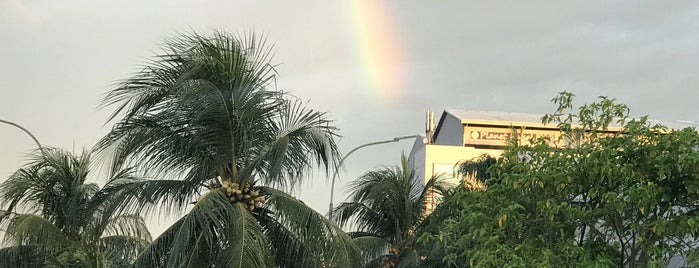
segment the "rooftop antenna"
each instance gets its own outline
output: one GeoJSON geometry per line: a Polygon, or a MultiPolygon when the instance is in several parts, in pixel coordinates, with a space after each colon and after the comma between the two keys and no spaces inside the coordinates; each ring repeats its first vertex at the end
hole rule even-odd
{"type": "Polygon", "coordinates": [[[435,126],[434,113],[430,110],[428,109],[426,116],[426,132],[427,144],[431,144],[434,142],[433,137],[435,130],[435,126]]]}

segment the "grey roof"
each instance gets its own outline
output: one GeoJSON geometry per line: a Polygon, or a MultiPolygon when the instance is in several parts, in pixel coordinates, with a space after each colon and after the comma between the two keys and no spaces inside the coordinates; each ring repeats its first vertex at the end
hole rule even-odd
{"type": "Polygon", "coordinates": [[[467,110],[461,110],[449,109],[444,111],[458,118],[463,122],[480,121],[490,121],[517,122],[536,123],[541,124],[541,117],[544,115],[538,114],[508,112],[479,111],[467,110]]]}

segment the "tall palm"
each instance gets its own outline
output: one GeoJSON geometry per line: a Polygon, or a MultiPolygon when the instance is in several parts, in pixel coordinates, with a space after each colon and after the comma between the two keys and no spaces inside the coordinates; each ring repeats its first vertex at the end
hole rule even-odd
{"type": "Polygon", "coordinates": [[[336,134],[325,114],[306,108],[304,104],[287,93],[275,88],[275,69],[270,63],[271,49],[253,35],[242,38],[219,32],[208,37],[194,33],[166,39],[162,53],[139,73],[128,79],[108,94],[104,103],[118,106],[111,119],[123,116],[99,145],[106,152],[112,152],[115,169],[127,163],[138,165],[154,179],[123,181],[121,187],[127,195],[122,196],[125,209],[154,209],[161,205],[170,213],[189,211],[162,234],[138,259],[137,266],[159,267],[264,267],[277,265],[283,267],[351,267],[357,263],[361,256],[349,237],[338,227],[286,192],[294,188],[314,165],[334,166],[339,156],[334,139],[336,134]]]}
{"type": "Polygon", "coordinates": [[[474,190],[485,190],[486,183],[491,177],[487,170],[496,163],[496,159],[486,153],[479,156],[468,160],[464,160],[457,163],[455,168],[457,174],[461,175],[462,183],[467,189],[474,190]]]}
{"type": "MultiPolygon", "coordinates": [[[[100,267],[126,267],[134,260],[140,250],[144,249],[151,239],[142,217],[134,214],[118,214],[115,205],[116,201],[109,183],[102,189],[94,183],[86,183],[86,179],[90,173],[90,153],[84,152],[79,157],[60,149],[46,148],[34,154],[31,161],[12,175],[0,185],[0,204],[9,204],[8,209],[0,211],[0,227],[5,231],[3,243],[8,247],[0,249],[0,267],[37,267],[41,266],[100,267]]],[[[128,176],[128,172],[122,172],[114,175],[109,181],[119,180],[128,176]]]]}
{"type": "Polygon", "coordinates": [[[342,227],[351,223],[357,228],[356,232],[351,233],[356,243],[361,247],[367,260],[366,267],[416,267],[419,261],[419,257],[416,251],[416,230],[420,226],[427,216],[427,206],[431,195],[445,191],[448,186],[441,176],[433,177],[424,184],[416,178],[414,171],[409,169],[406,157],[402,155],[400,167],[387,167],[367,172],[351,183],[351,201],[342,203],[335,209],[335,219],[342,227]]]}

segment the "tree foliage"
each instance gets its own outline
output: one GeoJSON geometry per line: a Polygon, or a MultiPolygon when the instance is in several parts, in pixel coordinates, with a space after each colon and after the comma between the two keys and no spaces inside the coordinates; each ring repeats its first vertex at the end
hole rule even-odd
{"type": "Polygon", "coordinates": [[[334,212],[335,218],[341,226],[347,226],[350,222],[358,230],[350,233],[362,250],[367,261],[365,267],[416,267],[420,261],[417,251],[418,247],[415,234],[422,224],[427,214],[427,204],[433,195],[441,193],[446,190],[447,183],[440,177],[434,177],[424,183],[418,180],[413,171],[409,169],[406,157],[402,155],[400,167],[386,167],[367,172],[351,183],[351,192],[350,201],[341,203],[334,212]]]}
{"type": "Polygon", "coordinates": [[[420,253],[423,259],[421,263],[424,267],[466,267],[468,264],[456,259],[445,260],[444,234],[440,233],[445,223],[460,215],[462,207],[460,202],[462,194],[473,191],[481,191],[485,190],[484,184],[490,177],[488,170],[497,160],[486,153],[475,158],[466,160],[459,161],[455,166],[455,172],[461,179],[460,183],[443,190],[438,204],[425,219],[416,233],[420,246],[420,253]]]}
{"type": "Polygon", "coordinates": [[[335,143],[336,131],[324,114],[307,108],[304,103],[285,92],[276,89],[274,67],[270,62],[271,48],[255,35],[240,37],[218,31],[209,37],[194,33],[174,37],[166,41],[162,52],[140,72],[122,83],[106,96],[105,103],[117,107],[112,119],[123,116],[98,146],[106,153],[113,153],[114,168],[133,163],[153,179],[123,180],[120,186],[124,208],[130,211],[163,209],[172,214],[188,210],[185,216],[163,233],[137,260],[138,267],[265,267],[277,265],[283,267],[351,267],[360,263],[360,255],[349,236],[333,223],[287,193],[300,183],[309,169],[316,165],[328,168],[337,162],[339,154],[335,143]]]}
{"type": "Polygon", "coordinates": [[[5,232],[4,240],[5,248],[0,249],[0,267],[127,267],[151,241],[150,235],[142,218],[135,214],[121,214],[116,208],[117,200],[111,182],[129,177],[128,171],[117,172],[109,180],[108,184],[102,188],[93,183],[86,183],[86,179],[90,173],[90,153],[84,152],[79,157],[60,149],[44,148],[34,154],[32,160],[0,185],[0,203],[10,205],[7,209],[0,212],[0,225],[5,232]]]}
{"type": "Polygon", "coordinates": [[[665,267],[669,258],[676,254],[687,254],[695,248],[699,229],[699,137],[693,128],[672,130],[660,125],[652,125],[647,118],[628,119],[629,108],[606,97],[600,97],[597,102],[581,106],[576,112],[572,112],[573,93],[564,92],[552,100],[558,106],[555,113],[542,117],[544,123],[557,125],[562,134],[554,139],[541,138],[530,145],[516,144],[515,140],[488,170],[487,191],[458,191],[451,201],[451,205],[458,204],[460,213],[447,219],[442,226],[443,230],[423,237],[428,242],[437,241],[444,249],[441,256],[443,264],[457,266],[493,267],[502,265],[509,267],[575,267],[579,266],[620,267],[665,267]]]}

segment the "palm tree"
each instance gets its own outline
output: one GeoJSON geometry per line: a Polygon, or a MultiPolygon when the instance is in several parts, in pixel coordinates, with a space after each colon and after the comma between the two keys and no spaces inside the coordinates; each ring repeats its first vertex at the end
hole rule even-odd
{"type": "Polygon", "coordinates": [[[420,261],[416,249],[416,231],[427,216],[427,204],[431,194],[438,194],[446,190],[447,185],[441,176],[432,177],[424,185],[416,177],[413,171],[409,169],[406,157],[402,155],[400,167],[387,167],[367,172],[351,183],[351,201],[340,204],[335,211],[335,219],[342,227],[351,223],[357,227],[357,231],[352,233],[354,240],[362,249],[367,262],[366,267],[416,267],[420,261]]]}
{"type": "MultiPolygon", "coordinates": [[[[142,217],[134,214],[118,214],[115,208],[116,201],[108,183],[102,190],[95,183],[86,183],[86,179],[90,173],[90,153],[86,152],[79,156],[75,156],[61,149],[44,148],[34,154],[30,163],[20,169],[0,185],[0,204],[10,204],[6,210],[0,210],[0,227],[5,231],[3,243],[8,247],[0,249],[0,267],[37,267],[41,266],[100,267],[126,267],[134,260],[140,250],[144,249],[151,239],[142,217]]],[[[128,171],[123,171],[112,176],[109,182],[128,177],[128,171]]]]}
{"type": "Polygon", "coordinates": [[[139,73],[123,82],[106,96],[105,105],[118,105],[110,120],[123,116],[99,145],[105,152],[113,152],[114,168],[134,163],[152,179],[122,181],[124,208],[134,210],[164,207],[168,214],[188,211],[138,257],[137,266],[158,267],[324,267],[352,267],[362,258],[347,234],[334,224],[289,194],[314,165],[324,166],[327,175],[328,168],[336,164],[339,154],[334,140],[336,134],[325,114],[306,108],[304,103],[275,88],[275,69],[270,63],[271,50],[263,40],[252,35],[242,38],[219,32],[208,37],[194,33],[166,39],[162,53],[139,73]]]}
{"type": "MultiPolygon", "coordinates": [[[[422,223],[417,236],[422,237],[438,237],[444,226],[444,222],[458,216],[462,207],[462,196],[468,192],[485,190],[487,181],[492,182],[491,174],[487,170],[496,163],[496,159],[487,154],[484,154],[471,159],[458,162],[455,166],[455,173],[461,178],[458,185],[449,188],[441,193],[442,198],[440,202],[426,219],[422,223]]],[[[451,258],[449,263],[445,263],[446,255],[443,242],[439,239],[423,239],[421,242],[421,255],[424,256],[422,265],[428,267],[463,267],[468,266],[468,261],[460,258],[451,258]]]]}
{"type": "Polygon", "coordinates": [[[457,174],[461,175],[462,179],[462,183],[467,189],[474,190],[485,190],[486,185],[486,181],[490,179],[491,175],[487,172],[490,167],[496,163],[496,159],[486,153],[471,159],[458,162],[455,168],[457,174]]]}

